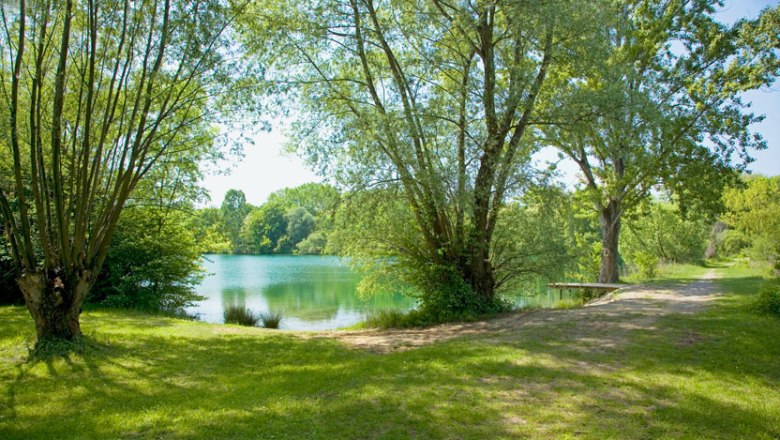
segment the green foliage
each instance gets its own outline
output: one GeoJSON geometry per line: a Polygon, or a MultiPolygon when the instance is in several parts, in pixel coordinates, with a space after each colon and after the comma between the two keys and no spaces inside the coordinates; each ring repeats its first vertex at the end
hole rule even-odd
{"type": "Polygon", "coordinates": [[[778,20],[778,9],[766,9],[756,21],[740,21],[732,29],[715,21],[712,16],[715,7],[713,2],[676,2],[672,7],[666,2],[642,0],[633,2],[593,2],[593,25],[609,31],[589,34],[587,52],[570,59],[568,74],[579,80],[565,82],[554,91],[546,104],[552,120],[567,121],[563,124],[551,124],[543,129],[545,142],[556,147],[578,165],[594,212],[600,215],[605,248],[600,277],[611,278],[600,281],[615,281],[617,277],[621,217],[652,197],[652,191],[661,185],[671,192],[683,212],[690,210],[714,213],[722,209],[721,194],[725,185],[732,183],[749,162],[748,151],[767,147],[760,136],[752,133],[751,125],[764,119],[750,112],[750,106],[741,99],[741,92],[772,84],[780,69],[777,53],[777,31],[771,27],[778,20]]]}
{"type": "Polygon", "coordinates": [[[571,192],[566,192],[551,201],[556,207],[546,209],[554,209],[560,217],[558,221],[563,223],[563,239],[566,245],[566,251],[564,255],[568,256],[568,261],[561,261],[560,269],[563,273],[563,278],[583,282],[592,282],[598,279],[601,262],[601,236],[598,219],[591,206],[591,202],[587,191],[578,190],[571,192]]]}
{"type": "Polygon", "coordinates": [[[83,319],[88,337],[96,347],[47,362],[27,362],[27,341],[33,329],[23,307],[0,307],[0,395],[5,397],[0,426],[4,438],[29,440],[123,438],[301,439],[425,438],[430,440],[511,438],[598,439],[772,439],[780,429],[780,391],[778,387],[780,320],[748,311],[743,305],[753,301],[763,279],[753,272],[717,269],[722,276],[715,281],[724,294],[702,313],[652,318],[634,314],[605,314],[596,310],[552,311],[502,319],[469,335],[408,350],[402,343],[386,346],[393,354],[371,353],[327,337],[303,337],[248,327],[233,327],[227,335],[223,326],[122,311],[87,310],[83,319]],[[517,325],[490,328],[517,317],[517,325]],[[590,312],[599,319],[582,319],[590,312]]]}
{"type": "Polygon", "coordinates": [[[637,251],[631,255],[631,259],[640,275],[645,279],[651,279],[655,277],[659,264],[659,260],[657,256],[650,252],[637,251]]]}
{"type": "Polygon", "coordinates": [[[555,309],[572,309],[581,307],[590,301],[600,296],[604,292],[596,289],[583,288],[581,289],[576,289],[573,297],[562,299],[558,299],[551,307],[555,309]]]}
{"type": "Polygon", "coordinates": [[[730,188],[724,193],[724,200],[727,210],[722,217],[722,221],[728,224],[733,230],[728,238],[729,242],[724,243],[724,252],[732,252],[747,244],[746,253],[754,259],[768,261],[780,270],[780,202],[780,176],[771,177],[757,176],[744,178],[744,184],[730,188]]]}
{"type": "Polygon", "coordinates": [[[328,240],[328,251],[351,257],[360,260],[366,259],[366,265],[371,266],[376,257],[388,257],[395,254],[396,246],[408,249],[410,253],[421,252],[422,237],[418,229],[414,227],[413,214],[397,189],[392,187],[349,194],[334,215],[334,228],[328,240]]]}
{"type": "Polygon", "coordinates": [[[267,203],[275,203],[281,205],[287,209],[302,208],[319,220],[335,210],[340,201],[340,194],[338,190],[332,186],[326,184],[316,183],[307,183],[293,188],[286,188],[276,191],[269,195],[267,203]]]}
{"type": "Polygon", "coordinates": [[[768,282],[761,288],[755,302],[755,308],[758,313],[770,315],[780,318],[780,281],[774,280],[775,281],[768,282]]]}
{"type": "Polygon", "coordinates": [[[626,218],[620,249],[621,254],[625,257],[629,266],[638,271],[646,278],[653,278],[659,263],[695,263],[703,260],[711,227],[706,218],[690,210],[684,216],[674,204],[658,201],[645,204],[638,212],[633,213],[626,218]]]}
{"type": "Polygon", "coordinates": [[[44,339],[36,341],[35,345],[30,350],[30,361],[35,362],[41,361],[46,362],[51,362],[55,359],[60,358],[65,358],[74,355],[83,355],[94,346],[85,336],[80,336],[71,340],[53,339],[44,339]]]}
{"type": "Polygon", "coordinates": [[[587,2],[449,2],[347,2],[329,0],[308,2],[272,1],[239,21],[243,45],[275,75],[276,90],[293,104],[295,120],[289,146],[333,180],[354,191],[347,195],[350,214],[336,214],[336,232],[329,236],[326,251],[337,250],[370,268],[369,281],[416,292],[423,303],[441,307],[441,316],[480,313],[501,308],[498,289],[524,273],[538,272],[544,264],[542,254],[519,255],[539,243],[536,236],[508,241],[499,254],[493,250],[503,205],[535,180],[530,158],[539,145],[529,133],[543,91],[566,79],[560,74],[571,51],[584,40],[578,37],[589,26],[592,9],[581,7],[587,2]],[[282,32],[268,36],[263,25],[282,32]]]}
{"type": "Polygon", "coordinates": [[[510,305],[506,304],[502,307],[494,307],[491,311],[483,313],[479,313],[471,311],[446,314],[439,312],[432,313],[431,310],[421,309],[414,309],[406,311],[394,309],[382,309],[371,312],[356,328],[399,329],[420,328],[433,326],[448,322],[472,322],[484,319],[489,319],[495,317],[497,313],[506,312],[510,311],[510,305]]]}
{"type": "Polygon", "coordinates": [[[339,206],[341,199],[340,192],[330,185],[317,183],[307,183],[294,188],[286,188],[275,192],[269,195],[267,204],[274,204],[285,209],[286,233],[275,246],[275,252],[281,253],[318,254],[325,252],[329,235],[331,234],[333,227],[331,217],[339,206]]]}
{"type": "Polygon", "coordinates": [[[602,246],[596,233],[586,233],[574,236],[574,247],[573,251],[576,252],[575,264],[574,268],[567,272],[566,276],[575,280],[583,282],[592,282],[598,279],[601,263],[601,254],[602,246]]]}
{"type": "Polygon", "coordinates": [[[733,229],[729,229],[724,232],[722,238],[718,245],[717,251],[719,255],[726,256],[735,256],[739,255],[750,246],[750,239],[746,234],[738,230],[733,229]]]}
{"type": "MultiPolygon", "coordinates": [[[[183,0],[174,2],[112,1],[1,2],[4,32],[0,38],[0,81],[4,93],[0,94],[0,206],[3,234],[10,244],[17,271],[46,282],[26,283],[27,306],[37,324],[38,336],[68,339],[79,337],[78,322],[84,300],[103,267],[113,270],[114,285],[105,287],[103,297],[150,308],[175,309],[187,303],[192,260],[180,263],[172,255],[185,252],[169,251],[176,244],[147,242],[127,235],[114,240],[114,231],[128,230],[127,223],[118,226],[126,206],[152,206],[182,209],[204,194],[197,186],[202,162],[221,157],[217,119],[233,110],[212,97],[227,95],[242,72],[228,68],[227,52],[217,49],[230,45],[226,31],[234,13],[224,0],[183,0]],[[133,258],[144,257],[132,263],[105,260],[111,243],[133,258]],[[45,288],[51,282],[59,288],[45,288]]],[[[153,232],[162,229],[150,223],[153,232]]]]}
{"type": "Polygon", "coordinates": [[[421,267],[410,273],[413,285],[420,290],[420,306],[413,314],[419,314],[419,322],[424,325],[429,325],[453,321],[470,321],[508,311],[512,309],[511,303],[500,296],[485,296],[476,294],[471,286],[456,269],[450,266],[442,266],[431,265],[421,267]]]}
{"type": "Polygon", "coordinates": [[[262,327],[270,329],[279,329],[281,323],[283,319],[283,314],[280,312],[267,311],[269,312],[263,312],[258,315],[259,320],[262,321],[262,327]]]}
{"type": "Polygon", "coordinates": [[[598,297],[602,292],[596,289],[591,289],[587,288],[585,289],[579,289],[577,293],[577,298],[584,304],[598,297]]]}
{"type": "Polygon", "coordinates": [[[102,271],[88,301],[111,307],[122,307],[176,313],[202,298],[195,294],[194,288],[204,276],[199,266],[200,248],[182,213],[157,208],[141,207],[131,207],[124,212],[116,229],[110,250],[102,271]]]}
{"type": "MultiPolygon", "coordinates": [[[[429,262],[424,248],[425,244],[404,199],[391,188],[349,195],[335,217],[335,228],[328,245],[338,247],[365,275],[358,289],[363,294],[386,292],[405,294],[419,300],[422,306],[412,314],[415,325],[429,324],[451,320],[469,320],[476,316],[491,315],[505,310],[510,306],[499,296],[490,298],[477,295],[456,266],[457,260],[438,265],[429,262]],[[404,252],[399,254],[397,248],[401,248],[404,252]]],[[[563,273],[572,260],[567,244],[569,224],[567,204],[556,202],[567,200],[567,196],[561,189],[539,186],[503,209],[496,230],[494,251],[491,257],[499,290],[503,292],[515,290],[525,282],[540,276],[555,277],[563,273]]]]}
{"type": "Polygon", "coordinates": [[[307,183],[298,187],[279,190],[270,195],[267,202],[258,207],[253,207],[247,203],[243,192],[239,190],[229,190],[220,209],[206,208],[198,211],[193,222],[193,227],[204,251],[210,253],[283,254],[297,253],[302,254],[320,254],[325,252],[329,235],[333,227],[331,217],[340,201],[340,193],[332,186],[316,183],[307,183]]]}
{"type": "Polygon", "coordinates": [[[328,242],[324,233],[317,231],[319,232],[314,232],[309,235],[303,240],[296,245],[296,253],[302,255],[319,255],[324,253],[328,242]]]}
{"type": "Polygon", "coordinates": [[[233,252],[238,252],[242,241],[240,235],[242,231],[242,226],[248,213],[252,210],[251,206],[247,204],[245,195],[242,190],[229,189],[226,193],[221,206],[222,220],[225,232],[229,238],[233,252]]]}
{"type": "Polygon", "coordinates": [[[409,313],[400,310],[392,309],[380,309],[370,313],[361,324],[361,327],[365,328],[396,329],[414,327],[410,324],[409,313]]]}
{"type": "MultiPolygon", "coordinates": [[[[652,278],[653,284],[677,283],[699,278],[706,274],[709,269],[708,267],[700,264],[680,263],[659,263],[655,268],[654,276],[652,278]]],[[[648,281],[648,277],[645,277],[637,270],[628,273],[623,280],[628,283],[642,283],[648,281]]]]}
{"type": "Polygon", "coordinates": [[[261,316],[256,314],[249,309],[241,306],[229,306],[224,309],[223,314],[224,322],[227,324],[234,324],[253,327],[257,325],[261,320],[261,316]]]}
{"type": "Polygon", "coordinates": [[[326,252],[333,253],[349,257],[351,263],[364,277],[357,288],[360,295],[369,295],[373,293],[403,293],[416,298],[421,293],[414,286],[411,272],[417,263],[412,256],[422,253],[423,239],[418,229],[414,226],[413,215],[395,187],[349,194],[334,215],[334,226],[327,243],[326,252]],[[397,246],[408,251],[403,255],[397,256],[397,246]]]}
{"type": "MultiPolygon", "coordinates": [[[[359,293],[366,295],[377,293],[401,293],[419,300],[421,306],[410,314],[410,320],[415,326],[426,325],[449,321],[468,320],[506,310],[510,306],[497,296],[481,296],[475,294],[472,286],[466,281],[454,262],[443,264],[430,263],[425,248],[426,244],[415,224],[414,216],[397,187],[351,194],[335,216],[335,227],[328,246],[338,246],[342,254],[346,255],[364,276],[358,287],[359,293]]],[[[512,244],[507,244],[507,256],[512,249],[512,244]]],[[[516,248],[522,248],[524,243],[515,243],[516,248]]]]}
{"type": "Polygon", "coordinates": [[[554,309],[575,309],[580,307],[584,304],[581,300],[577,299],[565,299],[561,300],[557,300],[553,306],[554,309]]]}
{"type": "Polygon", "coordinates": [[[411,268],[411,261],[405,262],[399,258],[370,261],[364,260],[356,265],[366,274],[357,288],[362,295],[382,293],[401,293],[418,300],[419,307],[405,313],[400,327],[420,327],[455,321],[471,321],[492,316],[512,309],[512,304],[499,296],[490,297],[475,295],[471,286],[465,281],[457,270],[450,266],[420,265],[411,268]]]}
{"type": "Polygon", "coordinates": [[[205,209],[196,210],[190,222],[191,227],[197,241],[201,247],[204,253],[209,253],[224,254],[232,252],[232,245],[230,237],[226,234],[224,222],[221,210],[216,208],[203,208],[205,209]]]}
{"type": "Polygon", "coordinates": [[[286,236],[287,228],[287,223],[284,208],[280,205],[276,203],[266,203],[250,212],[244,219],[241,229],[241,250],[243,253],[260,254],[267,254],[284,252],[286,249],[286,239],[282,240],[286,236]]]}
{"type": "Polygon", "coordinates": [[[315,219],[313,215],[303,207],[298,206],[289,210],[285,213],[285,219],[287,223],[287,235],[290,246],[295,246],[310,235],[315,228],[315,219]]]}
{"type": "Polygon", "coordinates": [[[571,217],[569,204],[570,198],[561,188],[554,187],[538,186],[529,191],[517,201],[508,204],[503,210],[496,227],[495,244],[491,257],[500,289],[513,290],[513,286],[541,276],[549,279],[560,278],[572,263],[574,256],[568,245],[571,217]]]}

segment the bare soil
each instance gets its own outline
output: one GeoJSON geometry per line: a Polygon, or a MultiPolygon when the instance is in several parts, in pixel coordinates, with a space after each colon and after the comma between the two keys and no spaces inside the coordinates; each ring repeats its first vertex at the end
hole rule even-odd
{"type": "MultiPolygon", "coordinates": [[[[566,323],[566,337],[579,343],[574,346],[610,348],[623,344],[629,331],[640,329],[654,329],[658,318],[671,314],[689,314],[699,312],[716,298],[717,290],[714,281],[716,271],[712,270],[695,282],[666,285],[635,285],[614,292],[596,300],[583,307],[574,309],[521,311],[503,315],[489,321],[449,324],[419,329],[385,330],[335,331],[313,333],[300,333],[301,337],[321,337],[337,339],[355,348],[382,353],[406,350],[460,337],[479,336],[482,340],[499,342],[520,337],[522,333],[542,327],[566,323]]],[[[692,332],[680,341],[681,345],[692,344],[700,338],[692,332]]]]}

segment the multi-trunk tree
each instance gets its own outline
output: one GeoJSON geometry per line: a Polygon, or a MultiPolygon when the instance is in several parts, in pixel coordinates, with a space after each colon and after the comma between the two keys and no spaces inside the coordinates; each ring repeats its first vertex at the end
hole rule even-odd
{"type": "Polygon", "coordinates": [[[264,3],[247,16],[245,45],[258,55],[266,56],[268,71],[277,79],[278,91],[286,92],[292,107],[302,116],[296,125],[298,151],[351,188],[390,189],[373,194],[396,194],[412,218],[406,229],[415,233],[416,241],[397,241],[388,231],[373,236],[374,244],[381,243],[384,254],[399,257],[382,260],[391,265],[408,262],[397,274],[410,275],[429,293],[422,302],[458,312],[465,308],[490,309],[496,305],[498,284],[493,248],[497,223],[506,199],[528,181],[526,166],[534,146],[526,137],[542,91],[560,77],[555,67],[568,56],[591,9],[570,1],[455,2],[436,0],[332,0],[314,2],[276,2],[275,7],[264,3]],[[263,23],[273,27],[276,38],[268,42],[255,36],[263,23]]]}
{"type": "Polygon", "coordinates": [[[719,24],[711,17],[717,2],[692,0],[686,1],[629,0],[601,4],[602,31],[592,36],[592,54],[572,65],[572,80],[551,101],[551,123],[544,131],[546,140],[579,166],[584,184],[600,220],[602,235],[600,282],[615,282],[619,279],[618,249],[622,218],[657,190],[664,189],[671,193],[683,211],[695,207],[712,210],[719,203],[721,191],[749,161],[749,150],[764,148],[764,142],[750,131],[750,124],[763,119],[752,114],[740,99],[741,92],[771,84],[778,73],[778,61],[780,8],[768,9],[755,21],[741,21],[730,27],[719,24]]]}
{"type": "Polygon", "coordinates": [[[21,0],[15,5],[3,1],[0,73],[1,124],[0,203],[7,242],[19,273],[18,282],[37,329],[38,341],[75,338],[81,334],[79,319],[82,304],[104,263],[121,212],[140,180],[159,164],[175,155],[180,161],[194,144],[209,140],[210,113],[206,111],[209,98],[229,78],[219,76],[221,38],[230,17],[226,6],[216,1],[126,0],[94,0],[32,1],[21,0]]]}

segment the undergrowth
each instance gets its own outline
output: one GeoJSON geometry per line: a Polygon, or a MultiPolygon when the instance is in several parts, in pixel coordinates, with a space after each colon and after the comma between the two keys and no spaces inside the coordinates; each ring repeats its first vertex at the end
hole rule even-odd
{"type": "Polygon", "coordinates": [[[259,316],[249,309],[247,308],[235,306],[230,306],[225,308],[223,314],[225,324],[236,324],[246,326],[256,326],[260,320],[260,316],[259,316]]]}
{"type": "Polygon", "coordinates": [[[276,312],[268,311],[270,312],[260,313],[259,317],[262,322],[262,326],[265,328],[274,329],[279,329],[284,315],[280,312],[276,312]]]}
{"type": "Polygon", "coordinates": [[[780,280],[775,280],[766,283],[760,290],[755,302],[755,309],[758,313],[766,315],[771,315],[780,319],[780,280]]]}

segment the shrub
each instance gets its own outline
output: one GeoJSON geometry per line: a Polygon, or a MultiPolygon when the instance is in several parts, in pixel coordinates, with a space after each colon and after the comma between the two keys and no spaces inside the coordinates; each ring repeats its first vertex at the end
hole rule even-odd
{"type": "Polygon", "coordinates": [[[639,271],[643,270],[643,264],[649,268],[648,259],[651,256],[660,261],[685,262],[699,262],[704,256],[711,230],[710,224],[704,216],[688,209],[685,214],[674,204],[656,201],[649,203],[627,217],[625,223],[625,232],[621,234],[620,252],[624,255],[634,257],[629,259],[639,271]],[[645,261],[637,261],[633,258],[638,258],[645,261]]]}
{"type": "Polygon", "coordinates": [[[247,308],[236,306],[229,306],[223,311],[224,322],[227,324],[236,324],[246,326],[256,326],[260,320],[260,316],[257,315],[249,309],[247,308]]]}
{"type": "Polygon", "coordinates": [[[634,262],[638,270],[643,278],[648,279],[655,277],[657,268],[659,263],[658,258],[654,255],[648,252],[640,252],[642,251],[634,253],[633,258],[634,262]]]}
{"type": "Polygon", "coordinates": [[[95,285],[87,301],[110,307],[130,308],[151,311],[159,311],[179,315],[188,307],[204,298],[195,293],[195,288],[203,278],[203,272],[199,265],[200,249],[182,213],[168,211],[160,208],[135,206],[124,210],[117,226],[106,261],[95,285]]]}
{"type": "Polygon", "coordinates": [[[259,314],[259,318],[262,322],[262,326],[265,328],[274,329],[278,329],[283,319],[282,313],[278,312],[273,312],[269,311],[269,312],[259,314]]]}
{"type": "Polygon", "coordinates": [[[424,307],[407,311],[391,309],[380,310],[370,313],[358,328],[398,329],[427,327],[449,322],[470,322],[492,318],[500,313],[512,310],[509,303],[501,300],[502,308],[482,313],[472,312],[451,313],[447,314],[437,313],[428,308],[424,307]]]}
{"type": "Polygon", "coordinates": [[[776,282],[772,283],[769,283],[762,287],[759,293],[756,303],[756,309],[759,313],[771,315],[780,318],[780,282],[776,282]]]}
{"type": "Polygon", "coordinates": [[[365,327],[384,329],[395,328],[405,328],[410,326],[409,314],[400,310],[394,309],[381,309],[370,313],[363,323],[365,327]]]}
{"type": "Polygon", "coordinates": [[[414,275],[413,284],[419,287],[421,292],[420,296],[421,304],[420,308],[408,314],[416,316],[415,320],[419,321],[419,325],[431,325],[448,322],[465,321],[472,321],[512,310],[512,304],[499,295],[488,297],[476,294],[454,267],[443,265],[429,265],[419,267],[414,275]]]}

